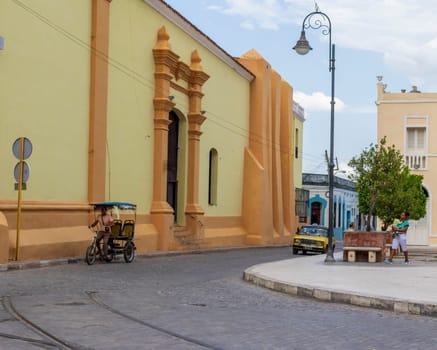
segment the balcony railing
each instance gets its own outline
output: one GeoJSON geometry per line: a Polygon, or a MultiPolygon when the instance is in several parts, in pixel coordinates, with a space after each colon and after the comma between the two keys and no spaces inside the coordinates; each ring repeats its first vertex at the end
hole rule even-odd
{"type": "Polygon", "coordinates": [[[428,159],[427,155],[423,154],[405,154],[404,157],[405,164],[412,170],[426,170],[428,166],[428,159]]]}

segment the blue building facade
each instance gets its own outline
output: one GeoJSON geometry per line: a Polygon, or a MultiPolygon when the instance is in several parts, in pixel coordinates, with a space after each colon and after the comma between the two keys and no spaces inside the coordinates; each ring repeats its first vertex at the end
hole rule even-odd
{"type": "MultiPolygon", "coordinates": [[[[333,201],[334,209],[334,235],[337,240],[342,240],[344,231],[348,229],[352,222],[356,227],[359,219],[358,200],[358,194],[355,189],[355,183],[349,180],[335,176],[334,179],[334,197],[333,201]]],[[[309,191],[308,210],[309,215],[308,220],[310,224],[316,224],[328,226],[328,220],[329,216],[328,207],[328,189],[329,191],[328,175],[322,174],[302,173],[302,187],[309,191]]]]}

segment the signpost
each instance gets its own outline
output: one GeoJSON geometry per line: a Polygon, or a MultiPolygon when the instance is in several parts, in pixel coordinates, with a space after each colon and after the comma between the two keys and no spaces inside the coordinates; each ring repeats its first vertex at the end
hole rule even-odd
{"type": "Polygon", "coordinates": [[[21,205],[22,189],[26,189],[26,183],[29,177],[30,170],[28,164],[24,160],[31,156],[32,150],[32,145],[29,139],[24,137],[20,137],[13,142],[12,150],[13,154],[19,161],[16,165],[14,169],[14,176],[17,183],[15,187],[18,192],[17,217],[16,251],[15,258],[18,262],[19,252],[19,240],[20,234],[21,212],[21,205]]]}

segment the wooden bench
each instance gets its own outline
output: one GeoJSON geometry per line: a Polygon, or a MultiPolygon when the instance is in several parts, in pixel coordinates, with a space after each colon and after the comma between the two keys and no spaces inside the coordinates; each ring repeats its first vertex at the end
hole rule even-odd
{"type": "Polygon", "coordinates": [[[376,253],[382,251],[382,247],[373,247],[367,246],[369,247],[359,246],[351,247],[353,246],[346,246],[348,247],[343,247],[343,251],[347,251],[347,261],[350,262],[355,262],[356,260],[356,252],[361,251],[368,252],[368,262],[371,263],[375,263],[376,261],[376,253]]]}

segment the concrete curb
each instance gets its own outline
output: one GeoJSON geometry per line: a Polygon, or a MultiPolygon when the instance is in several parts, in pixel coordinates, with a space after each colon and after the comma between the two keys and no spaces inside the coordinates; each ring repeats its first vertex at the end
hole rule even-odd
{"type": "Polygon", "coordinates": [[[316,288],[311,286],[301,285],[295,285],[272,279],[266,278],[250,271],[254,268],[249,268],[243,272],[243,280],[265,288],[290,295],[302,297],[308,297],[316,299],[320,301],[340,303],[401,313],[406,313],[414,315],[420,315],[424,316],[437,317],[437,304],[428,304],[395,299],[386,297],[379,297],[355,294],[343,291],[337,291],[326,289],[316,288]]]}
{"type": "Polygon", "coordinates": [[[45,260],[35,261],[11,262],[7,264],[0,264],[0,272],[12,271],[19,270],[37,268],[53,266],[60,265],[75,264],[85,260],[82,258],[67,258],[63,259],[59,259],[45,260]]]}

